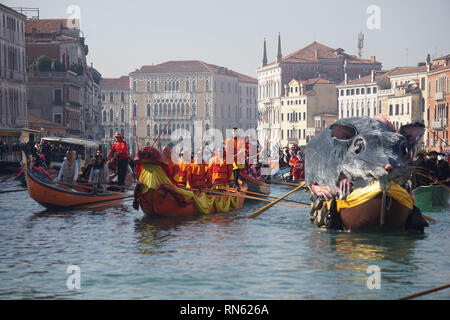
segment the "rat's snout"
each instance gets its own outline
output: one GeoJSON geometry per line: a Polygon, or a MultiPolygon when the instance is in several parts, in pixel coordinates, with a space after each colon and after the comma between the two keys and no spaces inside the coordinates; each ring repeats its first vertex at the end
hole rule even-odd
{"type": "Polygon", "coordinates": [[[384,168],[385,168],[385,170],[389,173],[393,170],[393,166],[392,165],[388,163],[389,164],[386,164],[384,168]]]}

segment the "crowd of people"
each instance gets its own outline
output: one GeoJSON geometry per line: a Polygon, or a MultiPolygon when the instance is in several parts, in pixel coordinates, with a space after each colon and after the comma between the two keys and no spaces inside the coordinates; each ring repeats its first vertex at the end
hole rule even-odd
{"type": "Polygon", "coordinates": [[[415,172],[414,176],[413,187],[415,188],[432,184],[437,183],[442,183],[450,186],[450,170],[448,161],[449,157],[447,153],[440,153],[433,151],[428,153],[421,151],[416,154],[416,159],[414,165],[415,172]]]}
{"type": "Polygon", "coordinates": [[[290,179],[288,180],[295,181],[304,180],[304,157],[303,153],[298,145],[294,144],[290,149],[288,147],[280,148],[279,153],[279,166],[281,169],[286,168],[290,168],[290,179]]]}

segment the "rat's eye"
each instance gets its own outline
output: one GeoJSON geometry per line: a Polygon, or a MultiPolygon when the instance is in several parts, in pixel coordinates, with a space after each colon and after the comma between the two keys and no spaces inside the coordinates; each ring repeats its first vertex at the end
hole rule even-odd
{"type": "Polygon", "coordinates": [[[365,146],[365,143],[363,139],[361,138],[359,138],[355,140],[354,145],[354,150],[355,154],[359,154],[360,153],[364,150],[365,146]]]}

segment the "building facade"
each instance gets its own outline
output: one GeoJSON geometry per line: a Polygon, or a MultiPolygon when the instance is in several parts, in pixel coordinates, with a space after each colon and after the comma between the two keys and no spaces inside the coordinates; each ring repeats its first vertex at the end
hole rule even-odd
{"type": "Polygon", "coordinates": [[[429,150],[434,150],[440,152],[444,152],[449,148],[449,114],[450,92],[450,54],[433,60],[432,64],[428,67],[427,78],[429,85],[429,90],[426,104],[427,104],[426,110],[427,118],[429,125],[426,136],[426,144],[429,150]]]}
{"type": "Polygon", "coordinates": [[[25,24],[26,16],[25,16],[6,6],[0,3],[0,128],[27,128],[27,89],[26,82],[27,82],[25,46],[25,24]]]}
{"type": "Polygon", "coordinates": [[[76,24],[69,23],[66,19],[28,19],[25,24],[26,52],[28,61],[29,91],[28,104],[29,112],[36,117],[61,124],[68,128],[67,136],[79,137],[98,140],[103,138],[103,132],[99,129],[101,125],[100,116],[101,112],[100,93],[101,74],[92,66],[87,66],[86,57],[89,51],[81,32],[76,24]]]}
{"type": "MultiPolygon", "coordinates": [[[[131,121],[135,120],[139,146],[155,144],[159,148],[170,143],[176,144],[183,136],[202,137],[210,129],[216,129],[220,131],[225,139],[228,130],[234,127],[243,128],[256,128],[256,108],[257,80],[226,68],[199,61],[169,61],[158,65],[145,66],[129,74],[130,80],[130,113],[131,121]]],[[[133,153],[137,149],[132,138],[133,153]]]]}
{"type": "MultiPolygon", "coordinates": [[[[281,41],[279,35],[276,60],[268,64],[266,45],[264,40],[263,58],[262,66],[257,69],[258,89],[258,109],[259,113],[258,122],[258,137],[261,144],[266,148],[272,149],[277,147],[278,143],[281,139],[281,128],[280,123],[281,119],[280,110],[284,86],[288,84],[292,79],[305,80],[315,78],[323,78],[338,83],[344,79],[344,74],[347,73],[349,80],[370,74],[371,70],[381,70],[381,63],[376,61],[375,56],[370,59],[362,59],[355,56],[344,53],[344,50],[340,48],[336,49],[331,48],[319,43],[314,42],[306,47],[292,53],[284,57],[281,52],[281,41]]],[[[333,105],[336,106],[336,100],[333,105]]]]}
{"type": "Polygon", "coordinates": [[[320,114],[328,113],[336,114],[337,110],[336,102],[337,98],[336,91],[336,83],[329,80],[318,78],[304,80],[292,80],[284,89],[284,94],[281,98],[280,119],[280,126],[281,132],[280,147],[289,146],[295,144],[300,145],[306,145],[311,137],[315,135],[316,129],[315,117],[320,114]]]}
{"type": "Polygon", "coordinates": [[[102,107],[101,111],[102,117],[102,125],[104,133],[103,142],[109,149],[114,141],[114,134],[117,132],[121,133],[128,144],[132,141],[129,139],[133,136],[132,127],[132,122],[130,110],[130,81],[128,76],[123,76],[119,78],[103,78],[101,84],[101,99],[102,107]]]}

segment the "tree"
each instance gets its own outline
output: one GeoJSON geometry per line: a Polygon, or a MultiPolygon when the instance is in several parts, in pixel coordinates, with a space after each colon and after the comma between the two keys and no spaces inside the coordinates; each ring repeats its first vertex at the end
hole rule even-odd
{"type": "Polygon", "coordinates": [[[389,79],[388,78],[384,78],[386,79],[383,79],[379,81],[378,81],[377,85],[380,90],[384,90],[391,89],[391,83],[389,79]]]}

